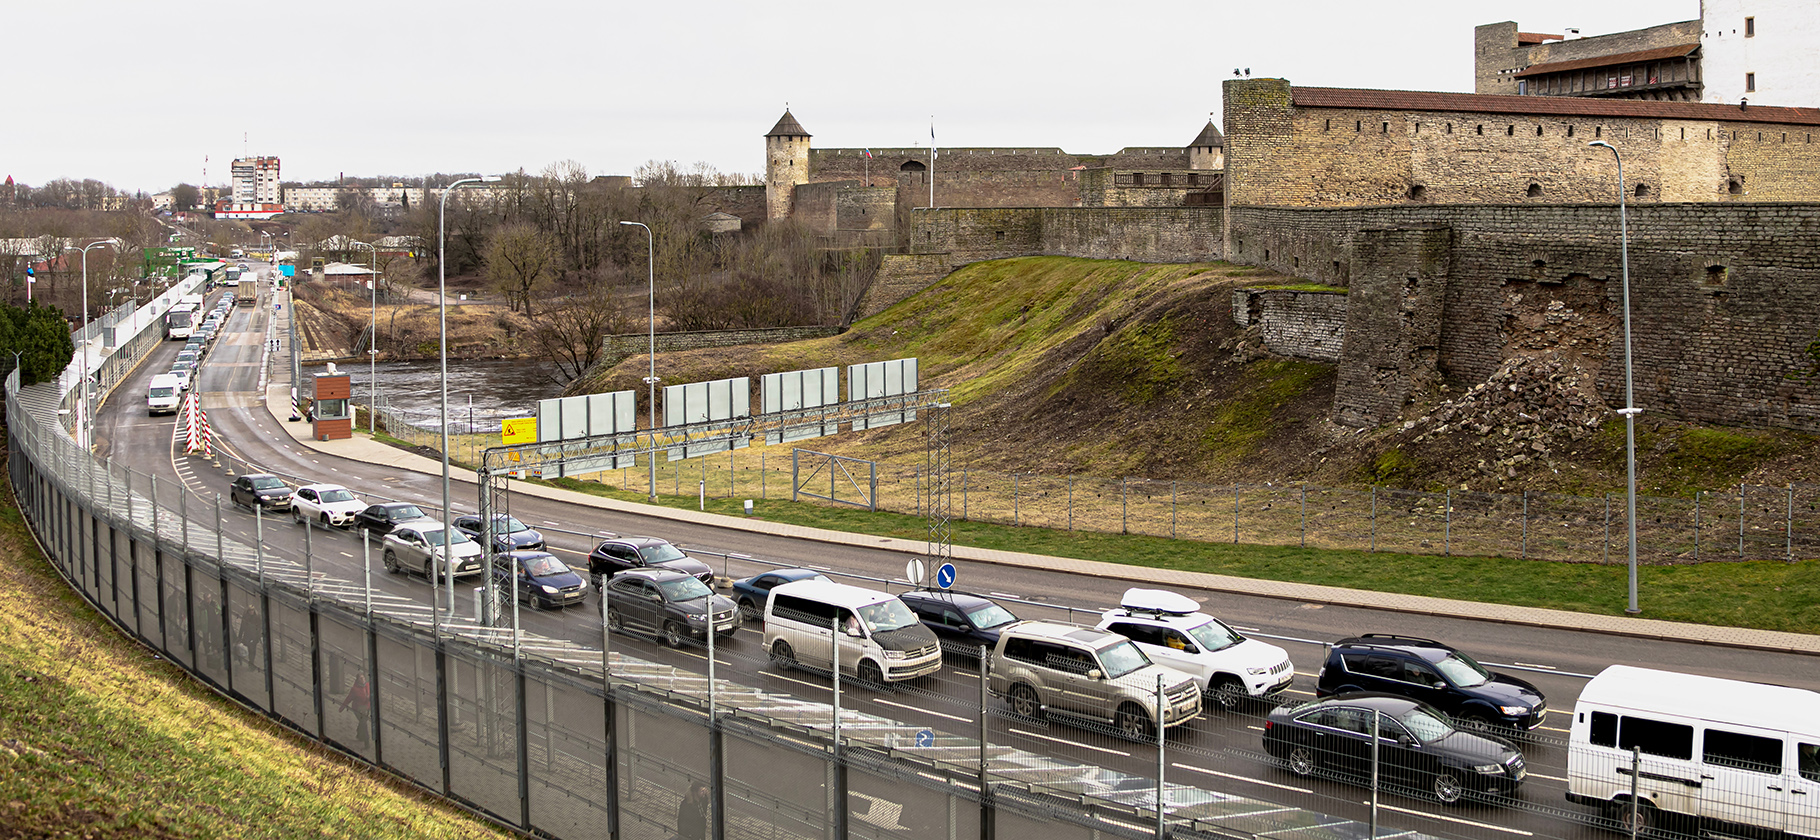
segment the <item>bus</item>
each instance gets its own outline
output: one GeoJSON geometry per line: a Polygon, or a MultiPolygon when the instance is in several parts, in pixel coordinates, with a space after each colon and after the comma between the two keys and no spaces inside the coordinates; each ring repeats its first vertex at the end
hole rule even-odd
{"type": "Polygon", "coordinates": [[[204,297],[200,294],[184,296],[166,312],[164,317],[165,339],[170,340],[186,340],[191,337],[203,314],[204,297]]]}

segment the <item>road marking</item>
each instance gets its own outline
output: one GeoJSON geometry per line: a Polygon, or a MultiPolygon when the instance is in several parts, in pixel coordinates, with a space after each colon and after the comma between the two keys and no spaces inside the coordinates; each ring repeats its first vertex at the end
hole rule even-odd
{"type": "Polygon", "coordinates": [[[545,524],[549,526],[553,526],[560,527],[560,523],[553,521],[547,520],[543,520],[541,524],[545,524]]]}
{"type": "Polygon", "coordinates": [[[1259,633],[1263,632],[1259,628],[1246,626],[1232,625],[1235,629],[1248,632],[1259,633]]]}
{"type": "MultiPolygon", "coordinates": [[[[1447,821],[1482,828],[1495,830],[1526,837],[1534,836],[1533,832],[1510,828],[1496,825],[1410,809],[1406,809],[1390,805],[1380,804],[1380,808],[1420,817],[1447,821]]],[[[1366,805],[1370,804],[1369,800],[1359,802],[1366,805]]]]}
{"type": "Polygon", "coordinates": [[[1021,599],[1022,596],[1014,594],[998,592],[988,592],[991,596],[1016,599],[1021,599]]]}
{"type": "Polygon", "coordinates": [[[1515,662],[1514,664],[1519,666],[1549,670],[1558,670],[1557,666],[1529,663],[1515,662]]]}
{"type": "Polygon", "coordinates": [[[807,687],[826,691],[831,690],[830,686],[809,683],[805,681],[778,674],[769,674],[774,678],[796,683],[807,687]]]}
{"type": "Polygon", "coordinates": [[[831,571],[833,570],[829,567],[809,564],[805,564],[801,567],[823,571],[831,571]]]}
{"type": "Polygon", "coordinates": [[[1530,772],[1526,774],[1532,778],[1539,778],[1554,781],[1567,782],[1568,779],[1560,777],[1556,777],[1533,772],[1530,772]]]}
{"type": "Polygon", "coordinates": [[[341,556],[349,558],[353,558],[355,556],[349,552],[340,552],[341,556]]]}
{"type": "Polygon", "coordinates": [[[1569,729],[1553,727],[1537,727],[1537,729],[1562,733],[1570,733],[1569,729]]]}
{"type": "Polygon", "coordinates": [[[1130,757],[1131,753],[1105,748],[1097,747],[1065,739],[1017,729],[1009,727],[1008,731],[1012,733],[1054,742],[1121,756],[1130,757]]]}
{"type": "Polygon", "coordinates": [[[1235,780],[1249,782],[1289,791],[1310,794],[1313,790],[1223,772],[1199,767],[1172,762],[1172,766],[1181,769],[1235,780]]]}
{"type": "Polygon", "coordinates": [[[974,723],[974,719],[943,713],[882,699],[874,698],[874,702],[907,710],[924,713],[964,723],[974,723]]]}

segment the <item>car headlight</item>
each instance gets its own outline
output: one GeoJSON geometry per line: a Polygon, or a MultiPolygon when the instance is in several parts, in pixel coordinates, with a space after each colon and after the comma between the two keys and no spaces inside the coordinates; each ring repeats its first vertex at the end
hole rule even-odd
{"type": "Polygon", "coordinates": [[[1524,716],[1530,713],[1530,708],[1518,705],[1499,706],[1499,711],[1504,715],[1512,717],[1524,716]]]}
{"type": "Polygon", "coordinates": [[[705,616],[696,614],[689,615],[687,620],[692,623],[701,623],[705,620],[705,616]]]}
{"type": "Polygon", "coordinates": [[[1267,667],[1257,667],[1247,668],[1247,673],[1254,676],[1262,676],[1268,674],[1271,669],[1267,667]]]}
{"type": "Polygon", "coordinates": [[[544,585],[540,587],[545,593],[553,595],[559,593],[559,588],[552,586],[544,585]]]}
{"type": "Polygon", "coordinates": [[[1482,774],[1502,774],[1504,771],[1503,765],[1494,763],[1492,764],[1473,765],[1469,768],[1474,772],[1482,774]]]}
{"type": "Polygon", "coordinates": [[[905,658],[906,654],[904,651],[896,650],[884,650],[882,653],[884,658],[894,660],[901,660],[905,658]]]}

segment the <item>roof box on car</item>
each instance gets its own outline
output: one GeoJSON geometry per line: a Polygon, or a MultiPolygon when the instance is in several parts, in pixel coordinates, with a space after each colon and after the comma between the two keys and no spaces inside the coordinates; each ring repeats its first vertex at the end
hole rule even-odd
{"type": "Polygon", "coordinates": [[[1121,607],[1130,612],[1140,612],[1175,615],[1185,615],[1198,612],[1200,608],[1198,603],[1187,597],[1170,591],[1153,589],[1131,588],[1125,592],[1121,601],[1121,607]]]}

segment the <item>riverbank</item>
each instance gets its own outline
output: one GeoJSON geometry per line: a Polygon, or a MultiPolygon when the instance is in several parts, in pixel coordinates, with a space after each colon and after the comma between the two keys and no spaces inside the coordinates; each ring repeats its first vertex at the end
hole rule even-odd
{"type": "MultiPolygon", "coordinates": [[[[366,289],[314,281],[293,287],[302,359],[307,363],[368,361],[366,334],[375,321],[375,309],[366,289]]],[[[514,359],[535,358],[528,340],[534,323],[521,313],[510,311],[500,299],[451,290],[447,308],[448,356],[452,359],[514,359]]],[[[378,361],[416,361],[440,359],[439,306],[418,296],[402,304],[380,303],[377,307],[378,361]]]]}

